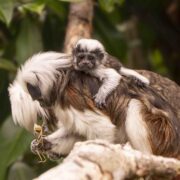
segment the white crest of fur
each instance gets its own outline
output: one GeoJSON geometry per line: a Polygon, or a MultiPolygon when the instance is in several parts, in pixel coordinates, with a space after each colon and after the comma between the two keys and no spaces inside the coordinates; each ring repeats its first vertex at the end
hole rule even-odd
{"type": "Polygon", "coordinates": [[[30,95],[24,91],[24,90],[20,84],[16,81],[14,81],[14,83],[10,85],[9,89],[8,87],[9,93],[10,98],[11,106],[13,121],[16,123],[14,124],[18,124],[23,127],[30,131],[33,131],[33,127],[34,123],[36,123],[38,115],[46,116],[46,114],[37,101],[33,101],[30,95]]]}
{"type": "Polygon", "coordinates": [[[26,84],[27,83],[29,83],[36,86],[40,81],[41,83],[41,88],[40,86],[41,92],[42,94],[46,94],[49,88],[50,89],[52,86],[54,81],[55,83],[56,79],[56,75],[60,74],[58,73],[60,72],[56,69],[62,68],[66,68],[72,66],[72,62],[71,57],[67,55],[62,53],[52,52],[46,52],[44,53],[40,53],[33,56],[29,59],[27,61],[23,66],[19,69],[17,77],[17,81],[23,86],[24,86],[24,90],[27,91],[26,84]]]}
{"type": "Polygon", "coordinates": [[[98,40],[92,39],[82,39],[78,40],[78,41],[76,45],[76,48],[79,44],[81,48],[86,49],[89,51],[96,50],[94,49],[99,49],[104,52],[105,51],[104,47],[98,40]]]}
{"type": "Polygon", "coordinates": [[[20,125],[31,131],[33,129],[33,125],[36,121],[37,120],[37,116],[40,115],[41,117],[45,117],[46,113],[37,101],[33,101],[28,91],[26,86],[27,82],[33,85],[39,85],[42,92],[42,93],[46,93],[49,88],[51,88],[53,83],[56,79],[56,75],[59,73],[57,69],[60,68],[64,68],[69,67],[72,65],[71,58],[65,54],[53,52],[47,52],[45,53],[40,53],[33,56],[29,59],[27,61],[18,71],[17,76],[14,82],[10,85],[9,89],[9,93],[11,105],[13,119],[15,123],[20,125]]]}

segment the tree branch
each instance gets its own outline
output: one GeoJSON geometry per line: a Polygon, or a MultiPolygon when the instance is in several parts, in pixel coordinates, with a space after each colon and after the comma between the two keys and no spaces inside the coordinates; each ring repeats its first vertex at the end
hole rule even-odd
{"type": "Polygon", "coordinates": [[[89,38],[91,37],[92,27],[93,9],[93,1],[91,0],[85,0],[78,3],[71,3],[70,5],[70,9],[69,13],[68,22],[65,40],[64,47],[64,52],[68,53],[72,51],[72,48],[75,43],[81,38],[89,38]]]}
{"type": "Polygon", "coordinates": [[[180,174],[180,161],[172,158],[166,158],[158,156],[150,155],[146,155],[136,150],[134,150],[128,145],[124,146],[117,144],[118,145],[110,144],[101,140],[96,140],[90,141],[76,143],[74,148],[64,162],[56,167],[51,169],[40,176],[36,180],[62,179],[65,180],[96,179],[96,180],[100,179],[107,180],[113,179],[117,180],[129,178],[145,177],[152,178],[163,178],[164,180],[173,178],[180,174]]]}

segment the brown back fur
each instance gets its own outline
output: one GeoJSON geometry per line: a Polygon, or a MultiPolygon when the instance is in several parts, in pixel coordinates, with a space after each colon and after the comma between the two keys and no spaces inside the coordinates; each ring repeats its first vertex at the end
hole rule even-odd
{"type": "MultiPolygon", "coordinates": [[[[153,153],[155,154],[180,158],[180,120],[177,115],[178,113],[176,108],[172,107],[172,103],[170,103],[168,98],[162,94],[159,94],[155,88],[150,86],[146,86],[141,88],[136,85],[131,78],[126,78],[124,77],[115,91],[108,97],[107,102],[107,107],[101,110],[103,113],[107,115],[111,118],[112,123],[116,125],[118,129],[124,128],[124,124],[126,119],[126,113],[129,101],[132,99],[137,99],[141,102],[143,106],[142,110],[142,114],[149,130],[148,132],[149,136],[149,139],[153,153]]],[[[96,108],[93,101],[93,97],[97,92],[101,84],[97,79],[90,76],[82,72],[71,71],[68,76],[69,81],[66,86],[65,90],[58,99],[63,108],[68,108],[70,105],[77,109],[81,111],[88,109],[94,111],[96,108]]]]}

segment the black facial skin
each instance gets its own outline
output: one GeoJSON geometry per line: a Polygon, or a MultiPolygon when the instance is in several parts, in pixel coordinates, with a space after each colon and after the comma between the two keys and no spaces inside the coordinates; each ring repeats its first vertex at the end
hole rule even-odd
{"type": "Polygon", "coordinates": [[[78,53],[76,57],[77,61],[77,66],[78,66],[80,70],[84,71],[94,69],[96,66],[96,58],[97,58],[95,54],[89,53],[85,53],[85,52],[83,53],[78,53]]]}
{"type": "Polygon", "coordinates": [[[29,92],[29,93],[31,96],[33,100],[37,100],[41,98],[41,92],[39,87],[31,84],[29,83],[27,83],[27,88],[29,92]]]}
{"type": "Polygon", "coordinates": [[[36,86],[29,83],[27,83],[27,87],[28,91],[31,96],[33,100],[37,100],[39,102],[42,107],[48,107],[52,105],[52,101],[51,103],[48,99],[43,97],[40,89],[39,86],[36,86]]]}
{"type": "Polygon", "coordinates": [[[101,62],[104,57],[104,53],[99,49],[98,48],[92,51],[88,51],[88,49],[86,48],[82,48],[79,44],[73,51],[74,58],[76,58],[76,66],[78,69],[79,70],[83,71],[87,71],[91,70],[95,68],[100,64],[101,64],[101,62]]]}

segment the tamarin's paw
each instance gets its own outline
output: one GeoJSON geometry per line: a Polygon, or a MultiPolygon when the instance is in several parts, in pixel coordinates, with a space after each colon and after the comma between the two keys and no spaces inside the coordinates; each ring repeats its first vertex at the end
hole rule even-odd
{"type": "Polygon", "coordinates": [[[103,96],[98,96],[98,94],[94,96],[94,99],[96,107],[101,109],[105,107],[106,107],[106,98],[102,97],[103,96]]]}
{"type": "Polygon", "coordinates": [[[142,88],[147,86],[148,84],[135,77],[131,77],[137,86],[142,88]]]}
{"type": "Polygon", "coordinates": [[[41,141],[40,141],[36,139],[34,139],[31,143],[30,147],[32,152],[35,154],[37,154],[37,150],[39,152],[45,152],[51,149],[52,144],[49,142],[44,138],[42,138],[41,141]]]}
{"type": "Polygon", "coordinates": [[[46,154],[49,159],[53,161],[57,160],[63,157],[66,157],[64,155],[53,152],[49,151],[51,152],[47,152],[46,154]]]}
{"type": "Polygon", "coordinates": [[[61,158],[61,157],[65,157],[65,155],[57,153],[58,152],[53,151],[53,144],[44,138],[40,139],[42,140],[41,143],[36,139],[34,139],[31,143],[31,151],[35,154],[39,156],[40,156],[41,159],[42,155],[42,154],[49,158],[51,160],[57,160],[61,158]]]}

